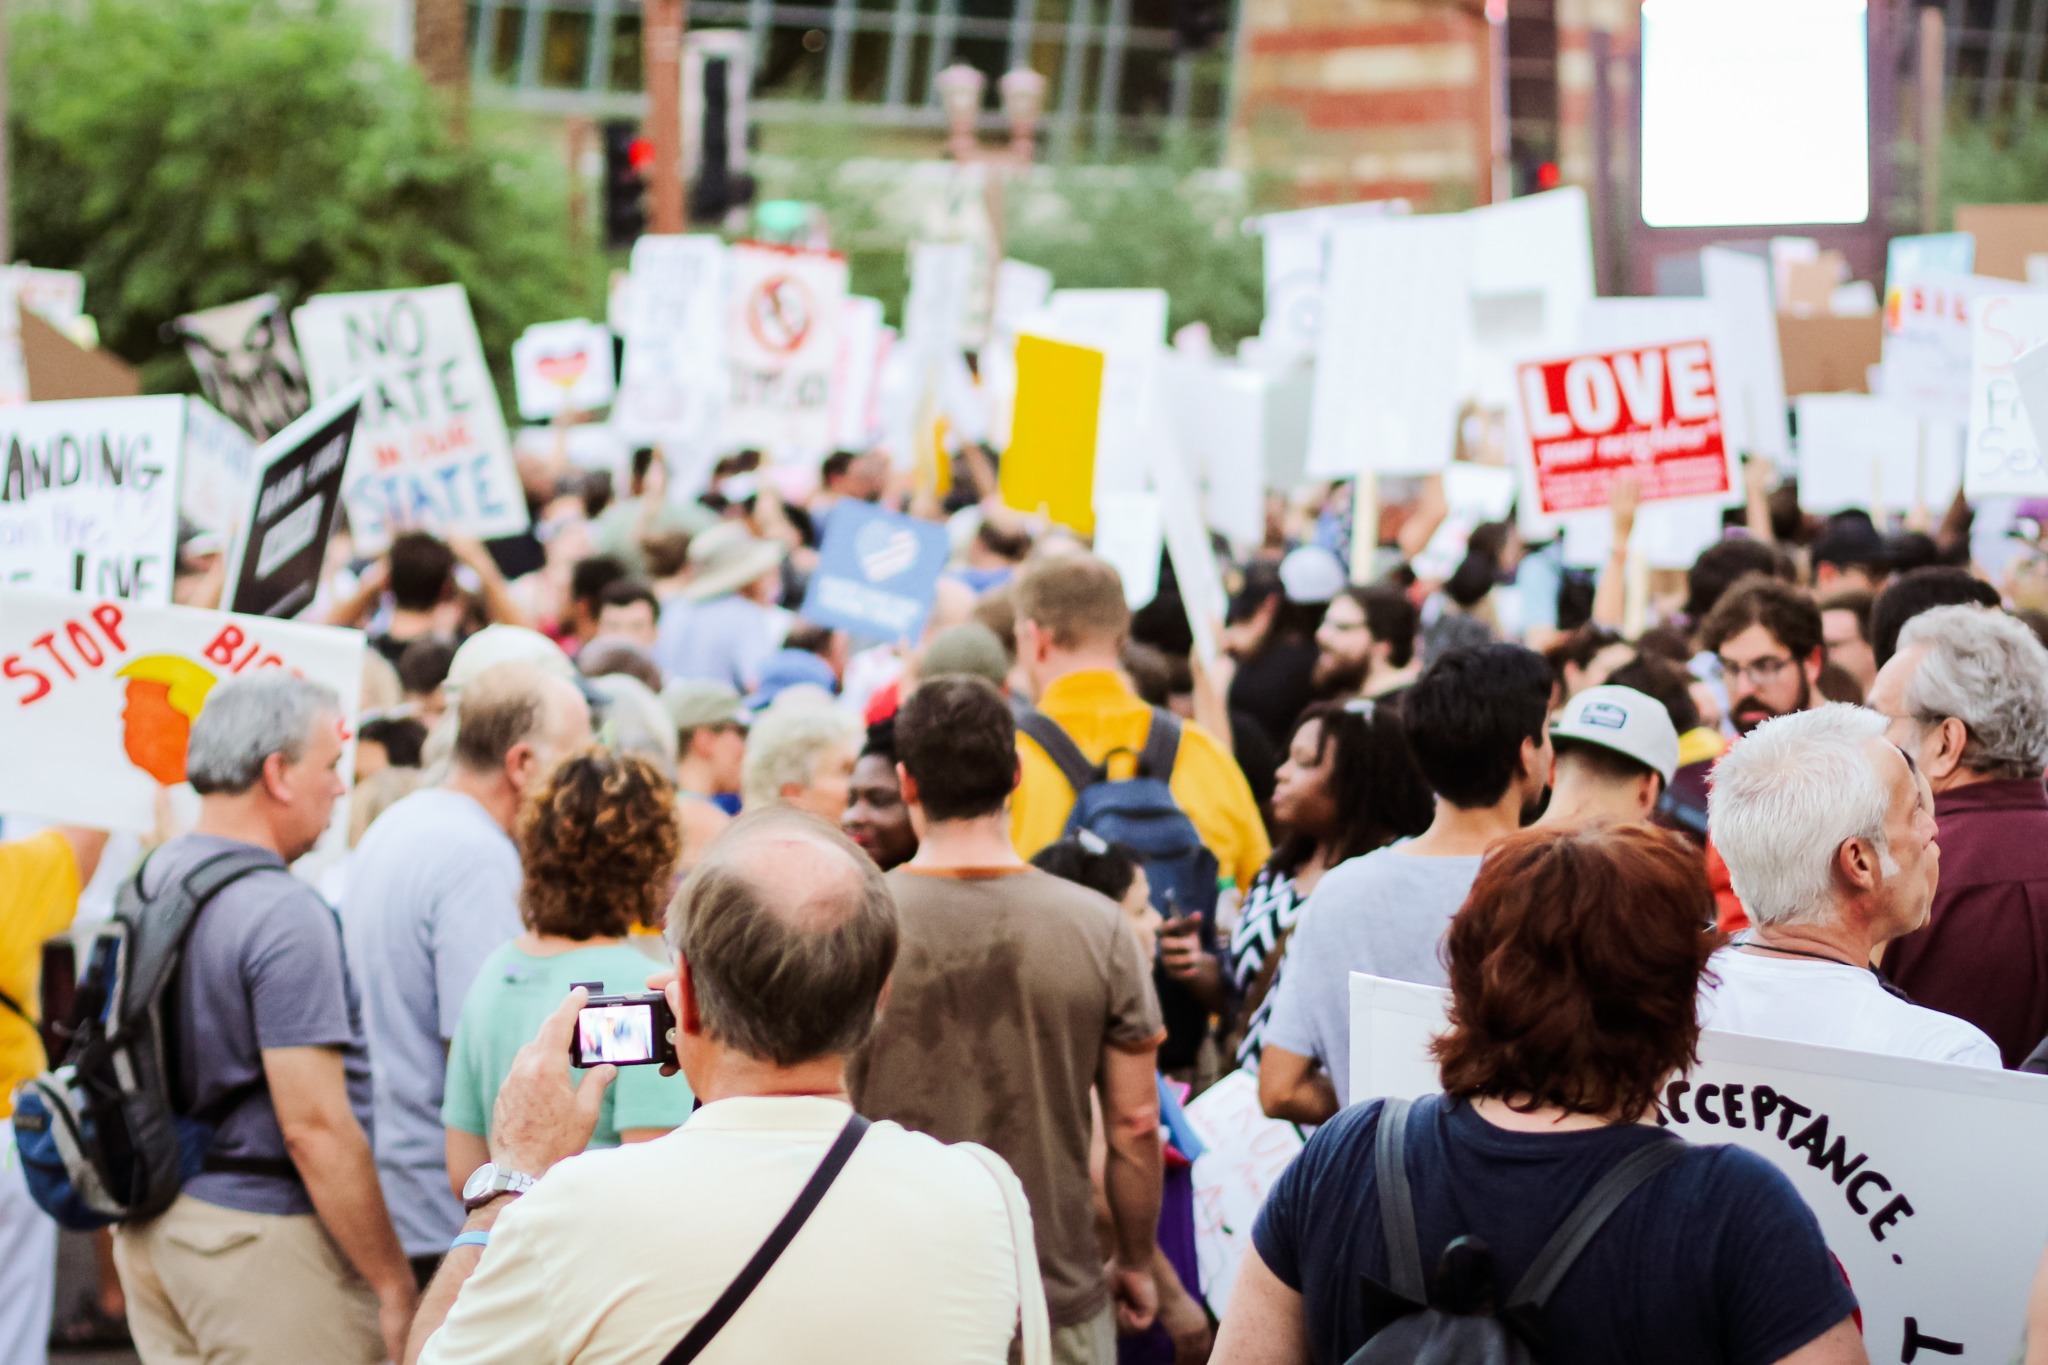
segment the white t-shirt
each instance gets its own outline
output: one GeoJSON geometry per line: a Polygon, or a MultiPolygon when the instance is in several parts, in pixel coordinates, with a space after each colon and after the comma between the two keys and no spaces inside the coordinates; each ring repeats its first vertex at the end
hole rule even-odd
{"type": "Polygon", "coordinates": [[[1998,1069],[2002,1064],[1998,1048],[1985,1033],[1962,1019],[1905,1001],[1888,993],[1869,970],[1841,963],[1741,951],[1731,946],[1713,955],[1708,970],[1720,984],[1701,983],[1700,1021],[1704,1028],[1874,1053],[1998,1069]]]}
{"type": "MultiPolygon", "coordinates": [[[[498,1219],[481,1262],[421,1357],[422,1365],[639,1365],[662,1359],[724,1291],[790,1207],[852,1112],[844,1102],[812,1097],[743,1097],[707,1104],[672,1132],[647,1143],[587,1152],[558,1164],[498,1219]]],[[[783,1256],[698,1359],[704,1365],[829,1361],[906,1365],[1005,1365],[1023,1297],[1039,1321],[1046,1313],[1023,1188],[999,1158],[877,1121],[783,1256]]]]}

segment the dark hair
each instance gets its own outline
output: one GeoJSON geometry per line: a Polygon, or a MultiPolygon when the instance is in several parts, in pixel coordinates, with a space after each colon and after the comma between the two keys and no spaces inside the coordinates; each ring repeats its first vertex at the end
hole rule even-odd
{"type": "Polygon", "coordinates": [[[1829,564],[1841,567],[1883,569],[1889,566],[1888,546],[1866,511],[1852,509],[1832,516],[1811,543],[1810,556],[1814,565],[1829,564]]]}
{"type": "Polygon", "coordinates": [[[1492,848],[1444,940],[1451,998],[1449,1031],[1432,1044],[1445,1092],[1457,1097],[1487,1097],[1628,1121],[1648,1112],[1669,1076],[1692,1063],[1699,1033],[1696,1002],[1701,975],[1720,938],[1704,931],[1715,910],[1700,854],[1667,832],[1640,825],[1615,825],[1574,833],[1528,829],[1492,848]]]}
{"type": "Polygon", "coordinates": [[[1029,530],[1021,525],[1007,529],[984,517],[977,528],[976,539],[989,552],[1011,563],[1021,562],[1030,553],[1033,541],[1029,530]]]}
{"type": "Polygon", "coordinates": [[[412,641],[401,653],[396,669],[402,689],[408,694],[423,695],[433,692],[445,682],[456,652],[455,647],[441,640],[428,638],[412,641]]]}
{"type": "Polygon", "coordinates": [[[594,679],[614,675],[624,675],[634,679],[658,694],[665,682],[660,668],[643,648],[627,639],[599,637],[593,640],[580,651],[577,658],[577,667],[586,678],[594,679]]]}
{"type": "Polygon", "coordinates": [[[1871,619],[1875,598],[1875,594],[1863,589],[1841,589],[1830,593],[1820,599],[1817,605],[1819,611],[1824,614],[1830,611],[1847,611],[1855,617],[1860,637],[1866,642],[1870,640],[1871,619]]]}
{"type": "Polygon", "coordinates": [[[1246,566],[1242,586],[1229,603],[1228,620],[1233,624],[1249,621],[1270,601],[1277,600],[1273,620],[1266,639],[1267,644],[1312,638],[1328,607],[1327,601],[1305,603],[1292,601],[1286,595],[1277,563],[1262,559],[1246,566]]]}
{"type": "Polygon", "coordinates": [[[1000,810],[1015,786],[1017,771],[1016,730],[1009,702],[990,683],[978,677],[950,676],[927,681],[916,688],[897,713],[895,736],[898,760],[916,784],[918,800],[930,820],[958,820],[990,815],[1000,810]]]}
{"type": "Polygon", "coordinates": [[[1880,668],[1896,653],[1898,635],[1908,620],[1937,607],[1953,605],[1976,605],[1995,608],[2002,604],[1998,590],[1964,569],[1946,566],[1935,566],[1911,570],[1893,579],[1876,598],[1872,610],[1868,637],[1880,668]]]}
{"type": "Polygon", "coordinates": [[[641,446],[633,450],[630,459],[630,481],[635,490],[644,482],[652,468],[657,452],[653,446],[641,446]]]}
{"type": "Polygon", "coordinates": [[[1584,671],[1602,651],[1616,644],[1624,643],[1622,635],[1612,628],[1588,622],[1544,647],[1542,654],[1551,667],[1558,682],[1563,684],[1567,664],[1584,671]]]}
{"type": "Polygon", "coordinates": [[[884,759],[893,766],[897,762],[896,733],[896,717],[892,715],[868,725],[860,757],[876,756],[884,759]]]}
{"type": "Polygon", "coordinates": [[[1046,846],[1030,859],[1033,866],[1053,875],[1088,888],[1120,903],[1130,890],[1140,865],[1137,857],[1125,845],[1094,840],[1100,851],[1092,851],[1081,843],[1081,836],[1069,836],[1046,846]]]}
{"type": "Polygon", "coordinates": [[[692,537],[689,532],[682,530],[665,530],[643,537],[640,544],[649,575],[657,579],[669,578],[681,573],[688,565],[688,552],[692,537]]]}
{"type": "Polygon", "coordinates": [[[1687,574],[1688,592],[1685,613],[1694,623],[1703,620],[1732,586],[1746,576],[1760,574],[1790,582],[1793,576],[1790,563],[1778,550],[1757,540],[1740,537],[1716,542],[1701,553],[1687,574]]]}
{"type": "Polygon", "coordinates": [[[597,555],[579,561],[572,569],[570,587],[571,599],[588,607],[594,612],[600,605],[604,591],[612,584],[627,577],[627,571],[617,558],[607,555],[597,555]]]}
{"type": "MultiPolygon", "coordinates": [[[[1153,645],[1130,640],[1120,653],[1120,664],[1140,698],[1151,707],[1167,707],[1174,692],[1175,676],[1172,657],[1153,645]]],[[[1183,666],[1182,674],[1191,678],[1191,673],[1183,666]]]]}
{"type": "Polygon", "coordinates": [[[425,724],[413,716],[380,716],[365,720],[357,727],[358,744],[366,742],[379,744],[385,751],[389,763],[395,767],[418,769],[421,764],[421,756],[427,733],[425,724]]]}
{"type": "Polygon", "coordinates": [[[835,633],[831,627],[811,622],[799,617],[792,620],[783,640],[784,649],[811,653],[823,657],[830,653],[835,633]]]}
{"type": "Polygon", "coordinates": [[[1614,672],[1608,679],[1609,684],[1628,687],[1649,696],[1664,706],[1675,730],[1681,736],[1700,727],[1700,714],[1691,693],[1692,676],[1683,664],[1658,654],[1640,653],[1634,659],[1614,672]]]}
{"type": "Polygon", "coordinates": [[[577,483],[576,490],[586,518],[593,520],[600,516],[614,501],[615,492],[613,476],[609,470],[593,470],[584,472],[577,483]]]}
{"type": "Polygon", "coordinates": [[[658,620],[660,613],[660,602],[648,584],[643,580],[631,577],[620,577],[606,584],[597,596],[599,607],[628,606],[644,602],[658,620]]]}
{"type": "Polygon", "coordinates": [[[1363,612],[1368,632],[1375,641],[1390,645],[1389,662],[1393,668],[1404,668],[1412,661],[1420,627],[1420,611],[1401,589],[1384,583],[1345,589],[1343,595],[1351,598],[1363,612]]]}
{"type": "Polygon", "coordinates": [[[443,601],[451,589],[456,559],[450,547],[432,534],[422,531],[405,531],[394,538],[388,552],[390,589],[396,606],[402,610],[417,611],[431,610],[443,601]]]}
{"type": "Polygon", "coordinates": [[[988,628],[999,640],[1008,659],[1014,664],[1017,655],[1016,632],[1016,608],[1014,595],[1009,584],[1005,584],[982,595],[973,606],[972,619],[988,628]]]}
{"type": "Polygon", "coordinates": [[[1754,626],[1762,626],[1802,666],[1823,646],[1824,636],[1819,608],[1808,594],[1792,585],[1760,575],[1752,575],[1731,586],[1698,628],[1702,648],[1716,653],[1728,640],[1754,626]]]}
{"type": "MultiPolygon", "coordinates": [[[[1317,763],[1334,752],[1330,783],[1340,825],[1333,842],[1338,860],[1361,856],[1402,838],[1422,834],[1435,814],[1433,795],[1411,753],[1400,706],[1392,701],[1359,700],[1316,704],[1304,711],[1295,728],[1295,735],[1311,724],[1318,726],[1317,763]]],[[[1274,849],[1269,865],[1291,874],[1314,853],[1316,840],[1293,832],[1274,849]]]]}
{"type": "Polygon", "coordinates": [[[632,926],[656,926],[682,849],[675,789],[650,760],[637,756],[595,748],[560,761],[520,814],[517,840],[523,872],[520,899],[522,921],[533,931],[577,940],[626,934],[632,926]]]}
{"type": "Polygon", "coordinates": [[[1683,665],[1687,664],[1695,653],[1685,633],[1672,625],[1659,625],[1646,630],[1636,638],[1635,644],[1640,655],[1660,658],[1683,665]]]}
{"type": "Polygon", "coordinates": [[[1553,682],[1550,666],[1535,652],[1516,644],[1491,643],[1452,649],[1432,664],[1403,696],[1402,709],[1410,748],[1420,771],[1436,795],[1465,810],[1490,806],[1501,800],[1515,777],[1524,740],[1543,740],[1553,682]]]}
{"type": "Polygon", "coordinates": [[[1568,759],[1590,770],[1596,777],[1613,782],[1631,782],[1646,773],[1656,773],[1649,765],[1605,746],[1562,736],[1553,736],[1553,750],[1560,765],[1568,759]]]}
{"type": "Polygon", "coordinates": [[[832,480],[844,476],[859,457],[857,452],[846,449],[837,449],[825,457],[821,466],[821,482],[828,485],[832,480]]]}

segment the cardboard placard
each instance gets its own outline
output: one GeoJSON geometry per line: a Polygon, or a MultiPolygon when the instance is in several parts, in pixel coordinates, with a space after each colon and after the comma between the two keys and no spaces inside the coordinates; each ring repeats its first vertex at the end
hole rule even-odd
{"type": "Polygon", "coordinates": [[[1147,409],[1159,356],[1166,339],[1169,299],[1164,289],[1059,289],[1052,292],[1045,312],[1029,324],[1035,333],[1099,351],[1105,358],[1100,390],[1092,492],[1142,492],[1149,484],[1147,409]]]}
{"type": "Polygon", "coordinates": [[[293,313],[293,326],[317,400],[326,400],[359,380],[369,383],[345,474],[344,497],[355,547],[360,553],[379,554],[400,530],[454,531],[486,539],[526,530],[529,518],[497,395],[484,359],[466,293],[460,284],[431,287],[315,296],[293,313]]]}
{"type": "Polygon", "coordinates": [[[175,569],[179,492],[187,399],[175,396],[23,404],[0,411],[0,585],[158,603],[169,602],[175,569]]]}
{"type": "Polygon", "coordinates": [[[348,452],[367,386],[358,383],[320,404],[264,444],[255,454],[254,496],[228,562],[226,606],[239,614],[287,618],[298,615],[314,600],[339,506],[348,452]]]}
{"type": "Polygon", "coordinates": [[[1027,334],[1019,337],[1016,345],[1017,395],[1011,442],[999,467],[999,485],[1006,505],[1030,514],[1041,513],[1084,536],[1094,531],[1095,464],[1106,360],[1102,351],[1027,334]]]}
{"type": "Polygon", "coordinates": [[[624,346],[619,387],[612,406],[611,424],[626,442],[660,446],[668,460],[671,496],[695,497],[708,475],[714,457],[725,390],[725,307],[727,292],[727,248],[716,235],[644,235],[634,243],[619,319],[624,346]]]}
{"type": "Polygon", "coordinates": [[[121,358],[103,349],[85,347],[23,303],[19,313],[19,344],[22,368],[31,402],[138,396],[143,392],[139,372],[121,358]]]}
{"type": "Polygon", "coordinates": [[[513,344],[512,353],[516,396],[521,417],[530,421],[545,421],[566,412],[592,412],[610,406],[616,392],[613,339],[609,328],[583,318],[530,325],[513,344]]]}
{"type": "MultiPolygon", "coordinates": [[[[2048,1237],[2048,1183],[2030,1178],[2048,1138],[2048,1081],[2036,1077],[1709,1031],[1701,1034],[1698,1066],[1666,1089],[1664,1107],[1671,1129],[1689,1141],[1741,1145],[1783,1171],[1813,1211],[1859,1302],[1873,1359],[2016,1359],[2030,1283],[2048,1237]]],[[[1427,1042],[1444,1028],[1447,991],[1353,973],[1351,980],[1351,1098],[1418,1097],[1442,1088],[1427,1042]]]]}
{"type": "Polygon", "coordinates": [[[1887,396],[1851,394],[1802,395],[1796,402],[1799,431],[1799,502],[1806,511],[1827,514],[1853,509],[1870,510],[1873,515],[1909,511],[1918,503],[1937,510],[1947,506],[1961,485],[1962,427],[1953,424],[1921,422],[1887,396]]]}
{"type": "Polygon", "coordinates": [[[834,508],[817,566],[810,579],[801,614],[809,621],[848,633],[857,639],[891,642],[916,640],[928,616],[950,551],[944,526],[859,502],[843,501],[834,508]]]}
{"type": "Polygon", "coordinates": [[[1881,316],[1840,317],[1830,316],[1803,317],[1781,312],[1777,322],[1783,366],[1785,391],[1788,396],[1820,392],[1869,392],[1868,373],[1882,358],[1883,326],[1881,316]]]}
{"type": "Polygon", "coordinates": [[[2000,204],[1996,205],[1958,205],[1955,210],[1955,226],[1958,232],[1970,234],[1975,242],[1975,272],[1981,275],[2018,281],[2027,280],[2026,258],[2029,254],[2048,252],[2048,204],[2000,204]]]}
{"type": "Polygon", "coordinates": [[[847,260],[836,253],[745,243],[728,249],[732,286],[727,312],[726,351],[730,379],[724,414],[723,443],[729,447],[756,447],[776,459],[811,463],[830,451],[832,443],[832,383],[839,356],[840,319],[849,293],[847,260]]]}
{"type": "Polygon", "coordinates": [[[1791,452],[1785,374],[1768,262],[1762,258],[1720,248],[1707,248],[1701,252],[1702,277],[1710,312],[1709,333],[1717,363],[1717,376],[1724,406],[1725,437],[1740,452],[1786,465],[1791,452]]]}
{"type": "Polygon", "coordinates": [[[1614,475],[1633,469],[1641,477],[1643,501],[1727,495],[1737,486],[1723,438],[1710,343],[1700,339],[1525,364],[1519,368],[1520,414],[1532,453],[1536,499],[1541,512],[1549,515],[1606,505],[1614,475]]]}
{"type": "Polygon", "coordinates": [[[1232,1071],[1186,1105],[1185,1116],[1206,1148],[1194,1161],[1192,1173],[1196,1251],[1201,1295],[1212,1313],[1223,1316],[1265,1194],[1306,1143],[1301,1129],[1292,1123],[1266,1118],[1258,1100],[1256,1076],[1243,1070],[1232,1071]]]}
{"type": "MultiPolygon", "coordinates": [[[[339,694],[343,718],[353,718],[358,707],[364,639],[360,632],[180,607],[0,589],[0,746],[10,757],[0,768],[0,808],[49,820],[118,830],[149,831],[155,825],[157,788],[184,783],[188,730],[212,686],[227,677],[280,666],[329,685],[339,694]]],[[[353,741],[345,747],[341,771],[345,782],[352,770],[353,741]]],[[[345,802],[338,802],[335,822],[346,829],[345,802]]]]}
{"type": "Polygon", "coordinates": [[[1964,490],[1969,497],[2048,495],[2048,460],[2021,398],[2013,367],[2022,355],[2048,340],[2048,295],[2013,294],[1981,298],[1974,317],[1970,407],[1964,455],[1964,490]]]}
{"type": "Polygon", "coordinates": [[[1094,553],[1118,571],[1127,605],[1135,611],[1152,602],[1158,594],[1161,556],[1164,544],[1163,517],[1159,496],[1155,493],[1113,493],[1098,496],[1095,507],[1096,525],[1092,546],[1094,553]]]}
{"type": "Polygon", "coordinates": [[[178,317],[170,328],[179,337],[209,402],[257,441],[267,440],[309,409],[313,398],[277,294],[266,294],[178,317]]]}

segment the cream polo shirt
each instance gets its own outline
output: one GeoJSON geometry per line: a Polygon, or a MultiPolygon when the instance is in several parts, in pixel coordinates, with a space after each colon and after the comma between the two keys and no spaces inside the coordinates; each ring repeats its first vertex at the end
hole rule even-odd
{"type": "MultiPolygon", "coordinates": [[[[707,1104],[673,1132],[651,1142],[583,1153],[556,1166],[497,1220],[480,1264],[421,1357],[421,1364],[640,1365],[661,1359],[716,1300],[787,1211],[852,1112],[844,1102],[810,1097],[743,1097],[707,1104]]],[[[703,1365],[809,1360],[917,1365],[1004,1365],[1019,1319],[1020,1296],[1042,1322],[1045,1310],[1022,1187],[999,1158],[882,1122],[873,1125],[816,1211],[744,1305],[699,1358],[703,1365]]]]}

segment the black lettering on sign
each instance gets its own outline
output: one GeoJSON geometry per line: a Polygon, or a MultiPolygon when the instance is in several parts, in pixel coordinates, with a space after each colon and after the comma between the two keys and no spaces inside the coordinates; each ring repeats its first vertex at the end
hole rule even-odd
{"type": "Polygon", "coordinates": [[[1868,1220],[1874,1239],[1881,1241],[1885,1239],[1885,1229],[1896,1223],[1900,1218],[1912,1216],[1914,1210],[1906,1196],[1901,1195],[1895,1197],[1868,1220]]]}
{"type": "Polygon", "coordinates": [[[1892,1187],[1888,1179],[1880,1173],[1873,1171],[1864,1171],[1849,1181],[1845,1191],[1845,1197],[1852,1210],[1860,1215],[1868,1215],[1872,1210],[1862,1201],[1861,1190],[1866,1185],[1874,1185],[1882,1192],[1890,1192],[1892,1187]]]}
{"type": "Polygon", "coordinates": [[[1710,1103],[1719,1093],[1721,1087],[1712,1083],[1705,1083],[1696,1088],[1694,1102],[1694,1109],[1702,1123],[1718,1126],[1721,1122],[1720,1116],[1708,1107],[1710,1103]]]}
{"type": "Polygon", "coordinates": [[[1946,1340],[1921,1333],[1916,1317],[1908,1316],[1904,1323],[1904,1338],[1900,1360],[1903,1365],[1910,1365],[1922,1350],[1942,1355],[1959,1356],[1964,1354],[1965,1346],[1960,1342],[1946,1340]]]}
{"type": "Polygon", "coordinates": [[[1848,1207],[1866,1223],[1875,1241],[1885,1241],[1889,1230],[1916,1213],[1908,1197],[1896,1193],[1891,1179],[1869,1166],[1868,1154],[1853,1151],[1845,1134],[1830,1131],[1833,1119],[1768,1086],[1706,1083],[1695,1085],[1680,1079],[1667,1084],[1662,1109],[1672,1122],[1689,1125],[1696,1116],[1703,1125],[1748,1128],[1768,1134],[1775,1116],[1777,1137],[1840,1187],[1848,1207]],[[1893,1196],[1875,1209],[1870,1192],[1893,1196]],[[1691,1114],[1683,1101],[1692,1096],[1691,1114]]]}
{"type": "Polygon", "coordinates": [[[1795,1150],[1806,1150],[1808,1163],[1817,1169],[1829,1171],[1834,1182],[1840,1185],[1868,1159],[1861,1153],[1845,1164],[1846,1140],[1838,1135],[1832,1145],[1828,1145],[1828,1115],[1821,1114],[1789,1142],[1789,1146],[1795,1150]]]}
{"type": "Polygon", "coordinates": [[[1685,1112],[1681,1102],[1684,1096],[1691,1088],[1690,1083],[1677,1079],[1668,1085],[1665,1098],[1665,1107],[1673,1119],[1683,1125],[1691,1121],[1685,1112]]]}
{"type": "Polygon", "coordinates": [[[1729,1126],[1740,1129],[1747,1126],[1743,1110],[1745,1086],[1739,1085],[1724,1085],[1722,1089],[1722,1102],[1725,1119],[1729,1126]]]}

